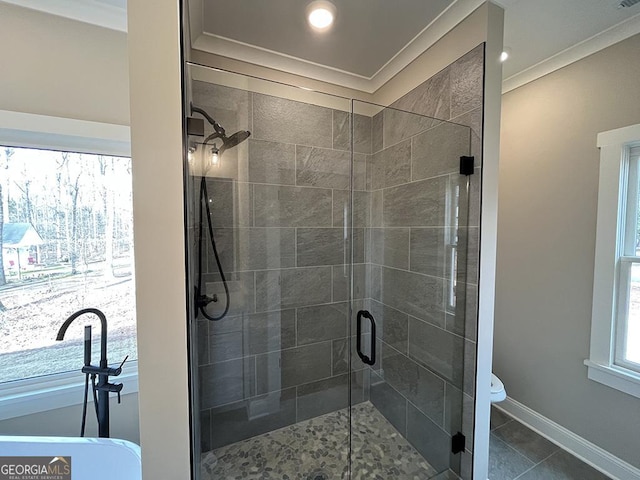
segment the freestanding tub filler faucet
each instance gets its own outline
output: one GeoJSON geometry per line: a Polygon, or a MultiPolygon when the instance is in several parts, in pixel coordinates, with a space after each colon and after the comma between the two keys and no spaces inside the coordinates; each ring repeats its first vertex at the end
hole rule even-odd
{"type": "Polygon", "coordinates": [[[66,331],[71,323],[77,318],[85,314],[95,314],[101,321],[101,343],[100,362],[98,367],[91,365],[91,325],[85,326],[84,339],[84,365],[81,371],[85,374],[85,394],[81,432],[81,436],[84,436],[86,416],[89,376],[91,377],[94,402],[96,406],[96,412],[98,423],[98,436],[104,438],[109,438],[109,393],[113,392],[118,395],[118,403],[120,403],[120,393],[123,387],[122,383],[114,384],[109,382],[109,376],[117,376],[121,374],[122,368],[128,357],[125,358],[118,368],[109,368],[107,361],[107,320],[103,312],[94,308],[85,308],[74,313],[61,325],[56,338],[57,342],[63,340],[66,331]],[[99,380],[95,384],[96,375],[99,380]]]}

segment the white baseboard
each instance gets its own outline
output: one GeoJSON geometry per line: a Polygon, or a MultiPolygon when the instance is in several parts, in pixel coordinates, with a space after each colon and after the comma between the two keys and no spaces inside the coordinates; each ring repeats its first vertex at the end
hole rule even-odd
{"type": "Polygon", "coordinates": [[[640,480],[640,470],[610,453],[524,405],[508,397],[505,401],[494,406],[510,415],[525,425],[576,457],[615,480],[640,480]]]}

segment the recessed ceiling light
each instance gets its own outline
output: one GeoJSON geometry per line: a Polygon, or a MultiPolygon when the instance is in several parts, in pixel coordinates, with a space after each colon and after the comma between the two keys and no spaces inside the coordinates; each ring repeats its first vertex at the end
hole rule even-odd
{"type": "Polygon", "coordinates": [[[505,48],[502,52],[500,56],[500,60],[501,62],[505,62],[510,56],[511,55],[511,51],[509,48],[505,48]]]}
{"type": "Polygon", "coordinates": [[[308,23],[314,30],[322,32],[328,30],[332,25],[334,21],[336,12],[336,7],[331,2],[324,0],[318,0],[309,4],[306,10],[308,23]]]}

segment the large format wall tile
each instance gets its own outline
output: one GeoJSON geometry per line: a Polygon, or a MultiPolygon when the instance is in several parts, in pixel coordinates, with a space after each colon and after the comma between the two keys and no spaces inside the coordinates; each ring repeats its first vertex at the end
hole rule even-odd
{"type": "Polygon", "coordinates": [[[232,360],[199,367],[199,387],[201,408],[205,409],[245,399],[255,395],[255,357],[248,357],[243,359],[232,360]]]}
{"type": "MultiPolygon", "coordinates": [[[[352,298],[357,299],[363,299],[375,294],[373,291],[375,283],[375,274],[371,265],[367,264],[355,264],[350,269],[343,266],[334,266],[332,275],[333,285],[333,302],[348,301],[349,289],[349,278],[350,270],[353,270],[353,285],[352,298]]],[[[376,295],[376,298],[380,295],[376,295]]]]}
{"type": "Polygon", "coordinates": [[[481,107],[478,107],[457,117],[451,119],[452,122],[458,124],[467,126],[471,128],[471,153],[475,158],[475,166],[479,168],[482,164],[482,142],[483,120],[483,111],[481,107]]]}
{"type": "Polygon", "coordinates": [[[391,105],[394,108],[436,119],[446,120],[450,118],[450,68],[447,67],[402,97],[391,105]]]}
{"type": "Polygon", "coordinates": [[[406,270],[409,266],[409,228],[372,228],[371,233],[370,262],[376,264],[406,270]]]}
{"type": "Polygon", "coordinates": [[[371,136],[372,140],[372,148],[371,152],[376,153],[384,148],[384,140],[383,136],[384,126],[384,110],[382,110],[376,114],[372,118],[371,136]]]}
{"type": "MultiPolygon", "coordinates": [[[[359,371],[367,369],[367,365],[362,362],[357,353],[356,344],[355,327],[352,331],[352,336],[349,338],[345,338],[337,339],[332,342],[332,375],[337,375],[349,372],[349,354],[351,357],[351,368],[352,372],[359,371]]],[[[363,345],[367,345],[370,340],[368,335],[363,335],[363,345]]]]}
{"type": "Polygon", "coordinates": [[[383,200],[383,221],[385,227],[398,226],[443,226],[447,224],[446,211],[446,199],[448,180],[445,176],[431,179],[394,187],[385,190],[383,200]]]}
{"type": "Polygon", "coordinates": [[[333,190],[333,227],[344,227],[345,215],[353,214],[353,226],[357,228],[369,227],[371,193],[363,191],[353,191],[353,207],[351,206],[349,190],[333,190]]]}
{"type": "MultiPolygon", "coordinates": [[[[207,178],[206,183],[212,221],[214,228],[235,227],[247,227],[252,225],[253,221],[253,200],[252,196],[253,188],[251,184],[219,180],[207,178]]],[[[198,200],[199,198],[200,187],[198,184],[198,200]]],[[[206,213],[203,213],[203,218],[206,218],[206,213]]],[[[196,209],[199,207],[196,202],[196,209]]]]}
{"type": "Polygon", "coordinates": [[[464,339],[437,327],[412,317],[409,317],[409,357],[439,374],[450,383],[462,389],[463,375],[464,339]]]}
{"type": "Polygon", "coordinates": [[[261,94],[253,94],[253,108],[254,112],[253,125],[255,138],[294,144],[331,148],[333,141],[332,131],[333,119],[332,110],[324,107],[261,94]]]}
{"type": "Polygon", "coordinates": [[[236,229],[237,241],[237,270],[256,270],[291,267],[295,266],[295,228],[249,228],[247,229],[236,229]]]}
{"type": "Polygon", "coordinates": [[[300,345],[347,337],[348,303],[343,303],[337,303],[307,307],[297,309],[297,344],[300,345]]]}
{"type": "Polygon", "coordinates": [[[383,111],[383,129],[384,147],[387,148],[394,145],[438,124],[442,121],[425,116],[394,108],[385,108],[383,111]]]}
{"type": "Polygon", "coordinates": [[[331,226],[332,212],[332,195],[331,190],[315,188],[263,185],[255,185],[254,189],[255,205],[255,226],[306,227],[331,226]]]}
{"type": "Polygon", "coordinates": [[[450,261],[449,256],[451,245],[455,244],[455,229],[452,227],[430,227],[428,228],[412,228],[410,236],[410,270],[421,273],[442,278],[448,278],[452,275],[449,274],[450,261]]]}
{"type": "MultiPolygon", "coordinates": [[[[214,239],[219,258],[224,272],[231,272],[235,270],[236,260],[236,254],[235,247],[238,234],[237,229],[229,228],[214,228],[214,239]]],[[[199,248],[202,248],[204,253],[203,272],[212,273],[218,273],[219,271],[213,249],[213,245],[206,225],[203,234],[205,235],[199,248]]]]}
{"type": "Polygon", "coordinates": [[[293,424],[296,420],[296,388],[274,392],[209,410],[211,421],[210,427],[212,436],[211,440],[212,448],[217,448],[293,424]]]}
{"type": "Polygon", "coordinates": [[[354,190],[363,191],[367,189],[366,182],[366,174],[367,162],[370,155],[360,154],[357,153],[353,155],[353,180],[352,184],[354,190]]]}
{"type": "Polygon", "coordinates": [[[445,417],[444,430],[450,435],[454,435],[458,432],[462,432],[466,436],[465,445],[466,449],[472,451],[473,449],[474,407],[474,399],[455,387],[447,383],[445,387],[445,417]]]}
{"type": "Polygon", "coordinates": [[[460,229],[461,238],[460,242],[463,247],[466,243],[466,261],[464,266],[466,269],[466,276],[464,281],[468,283],[476,284],[478,283],[479,261],[479,227],[471,227],[467,229],[460,229]]]}
{"type": "Polygon", "coordinates": [[[206,452],[214,448],[212,445],[211,432],[211,420],[210,409],[200,410],[200,433],[201,451],[206,452]]]}
{"type": "Polygon", "coordinates": [[[385,381],[403,396],[416,406],[434,422],[438,425],[442,426],[444,419],[444,381],[434,374],[393,349],[383,344],[382,361],[382,367],[385,381]]]}
{"type": "Polygon", "coordinates": [[[324,414],[342,409],[347,407],[349,403],[349,375],[346,374],[299,386],[297,390],[297,400],[298,404],[297,421],[300,421],[316,417],[324,414]]]}
{"type": "MultiPolygon", "coordinates": [[[[351,114],[348,112],[333,110],[333,148],[341,150],[351,150],[351,122],[350,124],[351,114]]],[[[354,132],[353,145],[355,153],[371,154],[371,117],[358,114],[353,114],[354,122],[353,128],[354,132]]]]}
{"type": "Polygon", "coordinates": [[[209,325],[209,346],[211,362],[217,362],[250,355],[275,351],[292,347],[296,345],[295,309],[274,312],[253,314],[242,316],[228,316],[209,325]]]}
{"type": "Polygon", "coordinates": [[[329,303],[331,302],[331,267],[310,267],[303,268],[263,271],[256,272],[256,311],[267,311],[329,303]]]}
{"type": "Polygon", "coordinates": [[[209,320],[197,320],[197,349],[198,365],[200,366],[205,365],[210,363],[209,356],[209,349],[208,345],[209,339],[209,320]]]}
{"type": "Polygon", "coordinates": [[[320,148],[301,146],[296,146],[296,182],[298,186],[310,186],[328,188],[340,189],[344,190],[350,188],[351,162],[351,152],[320,148]]]}
{"type": "Polygon", "coordinates": [[[461,156],[468,156],[470,152],[471,130],[467,127],[451,123],[442,123],[437,126],[418,135],[412,139],[412,158],[411,171],[413,180],[419,180],[449,173],[459,172],[461,156]]]}
{"type": "MultiPolygon", "coordinates": [[[[228,315],[237,315],[251,313],[255,311],[254,272],[242,272],[229,274],[227,271],[226,277],[227,285],[229,292],[229,306],[228,315]]],[[[206,307],[207,315],[215,317],[221,315],[225,308],[227,300],[223,282],[219,279],[219,274],[204,276],[204,293],[210,298],[217,297],[218,301],[209,303],[206,307]],[[214,281],[210,281],[209,277],[213,277],[214,281]]]]}
{"type": "MultiPolygon", "coordinates": [[[[203,109],[226,130],[227,134],[230,135],[239,130],[251,130],[252,118],[252,94],[244,90],[218,85],[206,82],[194,81],[192,90],[193,94],[193,105],[203,109]]],[[[205,120],[205,135],[213,134],[213,127],[205,120]]],[[[194,117],[203,118],[199,113],[193,113],[194,117]]]]}
{"type": "Polygon", "coordinates": [[[331,342],[322,342],[257,356],[256,361],[257,393],[261,394],[303,384],[330,377],[331,373],[331,342]]]}
{"type": "Polygon", "coordinates": [[[382,275],[382,303],[398,310],[443,327],[445,320],[444,291],[445,285],[442,279],[389,268],[383,268],[382,275]]]}
{"type": "Polygon", "coordinates": [[[403,142],[384,149],[369,157],[368,158],[369,162],[367,166],[367,187],[371,190],[375,190],[396,185],[407,183],[411,180],[411,141],[407,140],[403,142]]]}
{"type": "Polygon", "coordinates": [[[450,452],[451,438],[437,425],[412,405],[408,404],[407,427],[407,439],[437,471],[443,471],[450,467],[450,452]]]}
{"type": "Polygon", "coordinates": [[[346,263],[345,248],[344,229],[340,228],[298,228],[296,236],[297,260],[297,267],[324,265],[336,265],[346,263]]]}
{"type": "Polygon", "coordinates": [[[374,300],[370,300],[370,310],[375,319],[378,330],[377,337],[400,352],[406,354],[408,353],[408,315],[374,300]]]}
{"type": "Polygon", "coordinates": [[[455,62],[450,66],[451,72],[451,108],[450,117],[454,118],[471,110],[482,107],[483,97],[484,67],[483,69],[484,44],[481,44],[455,62]]]}
{"type": "Polygon", "coordinates": [[[295,185],[295,145],[276,142],[249,139],[249,181],[256,183],[267,183],[285,185],[295,185]]]}
{"type": "Polygon", "coordinates": [[[447,312],[446,323],[446,330],[470,340],[475,341],[477,334],[477,320],[478,316],[477,303],[478,287],[474,284],[467,284],[462,281],[458,280],[456,287],[456,304],[455,313],[447,312]]]}
{"type": "Polygon", "coordinates": [[[402,435],[406,437],[406,426],[407,404],[406,399],[379,376],[375,372],[371,372],[370,401],[382,414],[402,435]]]}

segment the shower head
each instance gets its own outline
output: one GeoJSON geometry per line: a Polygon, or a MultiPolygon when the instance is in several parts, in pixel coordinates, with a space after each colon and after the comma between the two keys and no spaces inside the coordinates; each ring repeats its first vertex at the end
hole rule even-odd
{"type": "Polygon", "coordinates": [[[223,143],[219,152],[221,156],[223,151],[234,147],[246,140],[251,134],[249,131],[239,131],[227,137],[225,129],[204,110],[191,104],[191,108],[192,112],[198,113],[204,117],[214,128],[214,132],[205,139],[204,144],[216,139],[221,139],[223,143]]]}
{"type": "Polygon", "coordinates": [[[223,144],[222,149],[227,149],[232,148],[245,141],[251,134],[249,131],[243,131],[239,131],[233,134],[229,137],[223,136],[222,138],[223,144]]]}

